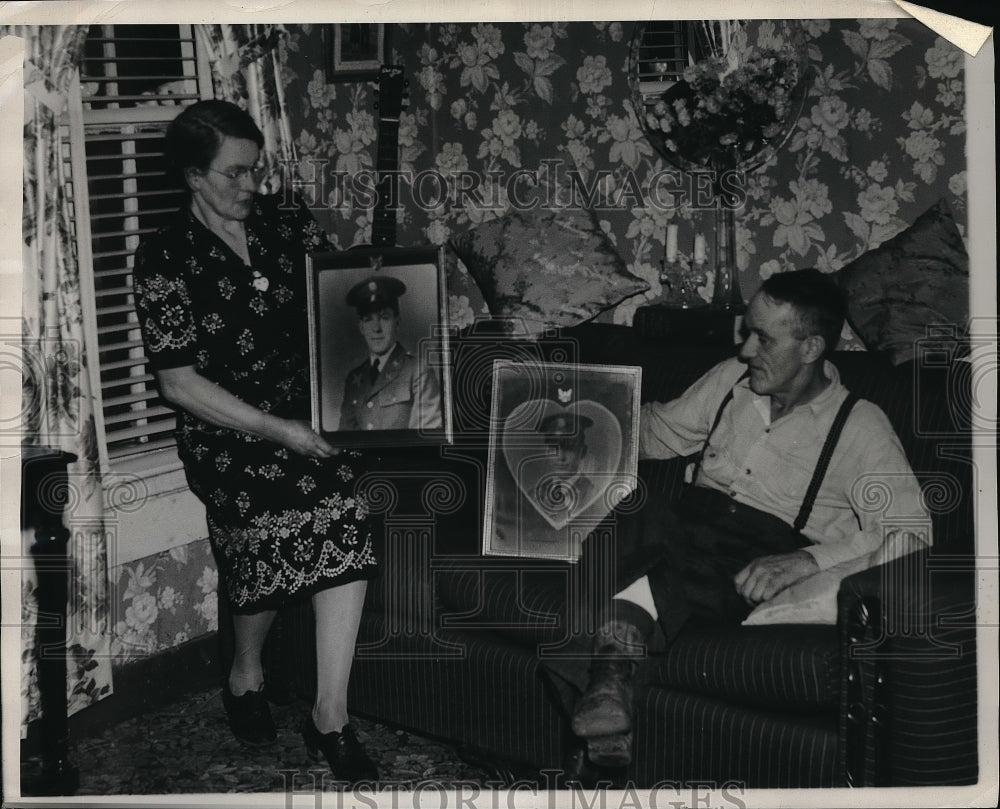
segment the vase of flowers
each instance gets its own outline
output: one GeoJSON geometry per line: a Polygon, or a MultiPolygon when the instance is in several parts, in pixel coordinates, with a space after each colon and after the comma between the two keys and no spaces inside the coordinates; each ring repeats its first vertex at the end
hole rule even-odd
{"type": "MultiPolygon", "coordinates": [[[[696,265],[705,270],[704,285],[695,287],[715,306],[734,308],[742,306],[736,262],[735,211],[723,191],[721,180],[725,172],[748,172],[760,166],[781,148],[802,109],[810,83],[808,79],[809,65],[804,28],[796,21],[752,20],[702,20],[686,26],[688,64],[669,86],[647,95],[638,80],[631,83],[636,110],[643,110],[646,135],[662,156],[684,171],[712,171],[715,175],[715,237],[710,266],[696,265]]],[[[681,285],[665,267],[663,274],[670,298],[687,305],[691,296],[682,293],[693,284],[681,285]]],[[[640,28],[633,43],[633,62],[637,61],[642,39],[640,28]]]]}
{"type": "Polygon", "coordinates": [[[780,147],[805,96],[808,65],[801,28],[793,22],[717,20],[698,22],[695,52],[702,54],[683,71],[683,77],[654,100],[645,102],[646,129],[665,157],[685,169],[702,168],[718,170],[754,168],[780,147]]]}

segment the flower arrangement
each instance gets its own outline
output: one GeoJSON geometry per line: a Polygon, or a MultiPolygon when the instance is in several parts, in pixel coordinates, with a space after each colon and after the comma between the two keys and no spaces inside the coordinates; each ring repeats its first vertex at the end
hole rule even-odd
{"type": "Polygon", "coordinates": [[[787,123],[801,95],[797,93],[806,69],[802,56],[804,52],[790,29],[779,34],[772,30],[758,30],[757,43],[751,44],[746,20],[701,21],[697,30],[703,56],[684,70],[683,77],[646,108],[646,122],[650,131],[661,134],[666,151],[692,166],[720,169],[744,167],[770,145],[776,149],[787,130],[787,123]]]}

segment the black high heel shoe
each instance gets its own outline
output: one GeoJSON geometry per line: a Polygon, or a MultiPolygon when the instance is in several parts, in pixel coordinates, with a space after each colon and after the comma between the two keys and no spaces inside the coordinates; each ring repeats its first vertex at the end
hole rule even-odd
{"type": "Polygon", "coordinates": [[[346,724],[339,732],[335,731],[324,734],[320,734],[310,714],[303,728],[302,733],[308,754],[313,761],[318,761],[322,753],[337,780],[352,783],[377,781],[379,777],[377,767],[368,756],[357,738],[355,730],[351,724],[346,724]]]}
{"type": "Polygon", "coordinates": [[[223,686],[222,699],[230,729],[236,738],[249,744],[258,745],[274,742],[278,736],[264,693],[263,687],[257,691],[248,692],[238,697],[232,694],[227,683],[223,686]]]}

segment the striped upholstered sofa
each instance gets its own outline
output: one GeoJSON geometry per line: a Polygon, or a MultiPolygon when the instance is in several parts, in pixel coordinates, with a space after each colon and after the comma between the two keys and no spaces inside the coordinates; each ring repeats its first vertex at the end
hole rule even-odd
{"type": "MultiPolygon", "coordinates": [[[[876,354],[843,351],[835,359],[846,385],[888,412],[925,490],[935,527],[935,548],[853,576],[840,587],[838,624],[749,626],[710,631],[691,626],[663,658],[655,660],[637,696],[636,756],[626,777],[639,787],[663,783],[705,782],[767,788],[974,783],[977,779],[972,480],[968,367],[946,341],[898,368],[876,354]]],[[[539,670],[539,654],[559,654],[583,628],[570,625],[563,606],[583,589],[568,564],[483,556],[480,551],[486,468],[491,368],[493,359],[542,359],[642,366],[642,400],[672,398],[733,348],[691,348],[620,326],[589,323],[524,344],[476,328],[453,343],[456,442],[446,450],[385,453],[373,480],[376,506],[384,516],[383,569],[370,594],[352,680],[350,710],[445,740],[522,776],[561,766],[567,723],[539,670]]],[[[650,496],[676,497],[681,490],[682,462],[640,462],[640,477],[650,496]]],[[[312,679],[307,673],[298,684],[307,697],[312,679]]]]}

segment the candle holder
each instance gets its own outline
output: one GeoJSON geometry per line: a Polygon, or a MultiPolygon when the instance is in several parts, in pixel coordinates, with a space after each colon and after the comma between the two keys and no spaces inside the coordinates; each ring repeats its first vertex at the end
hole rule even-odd
{"type": "Polygon", "coordinates": [[[717,201],[715,211],[715,248],[714,252],[715,272],[715,281],[712,301],[713,305],[729,308],[742,307],[743,301],[739,285],[736,261],[735,232],[735,213],[733,209],[724,205],[720,196],[717,201]]]}
{"type": "Polygon", "coordinates": [[[660,270],[659,279],[662,285],[666,287],[664,305],[679,308],[693,308],[706,306],[706,301],[698,294],[698,285],[705,286],[705,267],[703,263],[698,262],[688,265],[675,260],[670,262],[665,258],[660,260],[660,270]]]}

